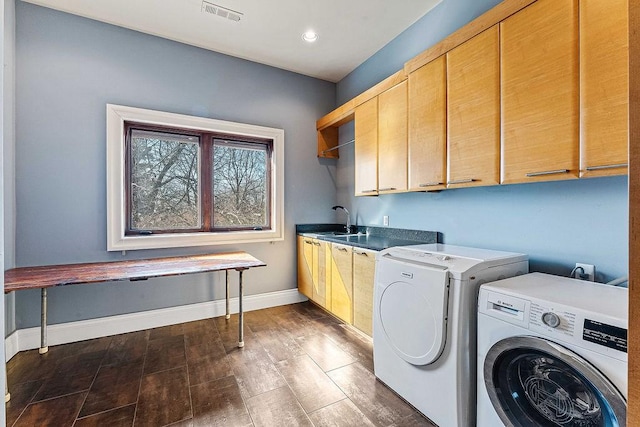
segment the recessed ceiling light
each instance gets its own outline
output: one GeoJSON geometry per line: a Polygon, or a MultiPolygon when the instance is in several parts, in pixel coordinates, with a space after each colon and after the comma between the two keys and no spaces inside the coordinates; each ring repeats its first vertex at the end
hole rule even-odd
{"type": "Polygon", "coordinates": [[[307,42],[315,42],[318,38],[319,37],[318,34],[311,30],[306,32],[302,35],[302,39],[307,42]]]}

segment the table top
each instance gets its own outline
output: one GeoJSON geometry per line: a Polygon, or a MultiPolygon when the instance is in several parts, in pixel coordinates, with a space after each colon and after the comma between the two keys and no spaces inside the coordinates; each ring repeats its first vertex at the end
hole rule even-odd
{"type": "Polygon", "coordinates": [[[66,285],[94,283],[110,281],[133,280],[143,280],[148,278],[208,272],[226,270],[242,270],[250,268],[266,266],[266,264],[245,252],[239,251],[226,253],[181,256],[149,259],[103,262],[25,267],[16,268],[5,271],[4,293],[27,289],[38,289],[66,285]]]}

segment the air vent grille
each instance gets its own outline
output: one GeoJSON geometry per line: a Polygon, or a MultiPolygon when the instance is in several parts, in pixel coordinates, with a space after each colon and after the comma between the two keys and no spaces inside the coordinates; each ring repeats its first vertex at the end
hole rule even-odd
{"type": "Polygon", "coordinates": [[[242,18],[244,14],[224,7],[216,4],[205,1],[203,1],[201,11],[204,13],[206,13],[230,20],[235,22],[239,22],[242,18]]]}

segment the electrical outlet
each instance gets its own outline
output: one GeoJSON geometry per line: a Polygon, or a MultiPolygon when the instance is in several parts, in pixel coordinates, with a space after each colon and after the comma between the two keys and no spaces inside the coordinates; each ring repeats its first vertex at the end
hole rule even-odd
{"type": "Polygon", "coordinates": [[[384,215],[383,218],[383,225],[385,226],[389,226],[389,217],[388,215],[384,215]]]}
{"type": "Polygon", "coordinates": [[[591,281],[595,281],[595,266],[593,265],[580,263],[576,263],[576,272],[574,277],[579,279],[591,281]],[[581,272],[580,267],[582,270],[581,272]]]}

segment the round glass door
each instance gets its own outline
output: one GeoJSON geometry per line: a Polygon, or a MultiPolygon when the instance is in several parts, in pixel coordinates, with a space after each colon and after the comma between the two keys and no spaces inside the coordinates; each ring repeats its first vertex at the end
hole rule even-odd
{"type": "Polygon", "coordinates": [[[513,337],[498,342],[490,350],[485,358],[484,371],[485,384],[491,401],[499,416],[507,426],[538,427],[595,427],[626,426],[626,400],[603,374],[581,357],[563,347],[540,338],[532,337],[513,337]]]}

